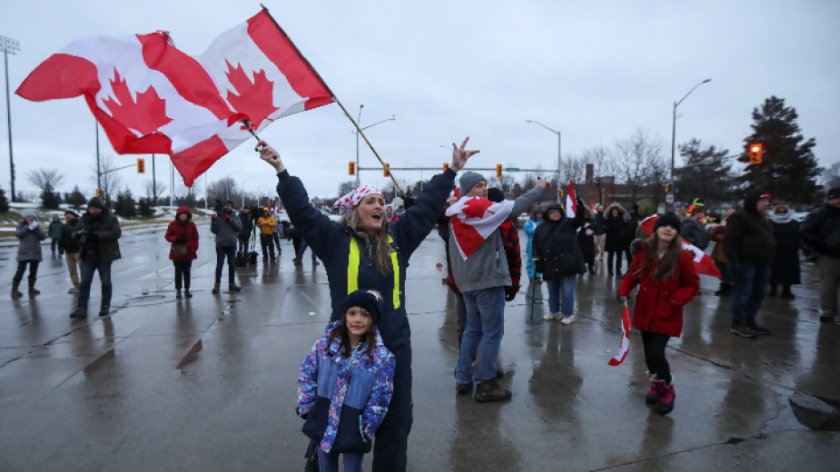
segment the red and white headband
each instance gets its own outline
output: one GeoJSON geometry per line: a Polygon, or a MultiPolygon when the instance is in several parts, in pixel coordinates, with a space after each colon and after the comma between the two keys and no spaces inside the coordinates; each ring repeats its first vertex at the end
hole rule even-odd
{"type": "Polygon", "coordinates": [[[359,185],[350,192],[340,198],[335,202],[334,207],[338,209],[342,209],[347,211],[351,211],[356,208],[361,201],[368,195],[384,195],[378,188],[367,185],[359,185]]]}

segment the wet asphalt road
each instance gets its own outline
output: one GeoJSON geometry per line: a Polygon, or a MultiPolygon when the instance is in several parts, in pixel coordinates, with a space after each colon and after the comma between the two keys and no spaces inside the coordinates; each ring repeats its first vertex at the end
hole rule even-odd
{"type": "MultiPolygon", "coordinates": [[[[410,471],[675,470],[840,470],[840,326],[818,324],[817,287],[813,266],[803,266],[803,285],[794,288],[797,300],[767,299],[759,319],[773,332],[757,340],[738,339],[729,333],[729,306],[713,295],[717,281],[702,277],[702,293],[687,307],[683,337],[670,342],[668,354],[677,389],[676,408],[667,418],[656,415],[643,401],[647,383],[639,335],[633,335],[630,355],[622,367],[606,366],[619,342],[619,306],[612,300],[616,282],[601,274],[581,276],[578,285],[578,321],[569,327],[542,321],[543,307],[521,294],[507,306],[502,361],[514,399],[504,404],[478,404],[454,393],[453,369],[457,359],[454,306],[435,264],[443,261],[443,245],[433,232],[414,255],[408,272],[407,303],[413,333],[415,422],[409,442],[410,471]]],[[[294,411],[298,365],[328,320],[328,291],[323,267],[312,270],[308,253],[302,269],[292,266],[292,245],[284,241],[280,264],[238,269],[242,293],[211,295],[215,254],[208,225],[202,225],[199,258],[193,265],[193,300],[176,301],[162,228],[126,231],[120,242],[124,258],[113,265],[115,315],[74,322],[67,317],[74,305],[64,264],[45,251],[38,286],[43,295],[14,302],[8,298],[15,247],[0,248],[0,470],[122,471],[129,470],[301,470],[306,442],[294,411]]],[[[95,281],[90,306],[94,314],[99,302],[99,284],[95,281]]]]}

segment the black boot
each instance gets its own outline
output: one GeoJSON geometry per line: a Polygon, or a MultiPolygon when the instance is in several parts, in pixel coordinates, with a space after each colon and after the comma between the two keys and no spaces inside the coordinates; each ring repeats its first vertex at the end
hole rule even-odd
{"type": "Polygon", "coordinates": [[[20,285],[20,280],[13,280],[13,282],[11,290],[11,298],[16,300],[20,298],[23,294],[18,290],[20,285]]]}
{"type": "Polygon", "coordinates": [[[795,299],[795,296],[791,291],[790,285],[785,285],[783,286],[782,297],[791,300],[795,299]]]}
{"type": "Polygon", "coordinates": [[[777,296],[777,287],[775,284],[771,284],[773,285],[770,285],[770,289],[768,293],[768,296],[773,297],[777,296]]]}
{"type": "Polygon", "coordinates": [[[481,382],[475,387],[475,401],[480,403],[505,401],[510,399],[512,395],[510,390],[501,387],[495,379],[487,381],[481,382]]]}

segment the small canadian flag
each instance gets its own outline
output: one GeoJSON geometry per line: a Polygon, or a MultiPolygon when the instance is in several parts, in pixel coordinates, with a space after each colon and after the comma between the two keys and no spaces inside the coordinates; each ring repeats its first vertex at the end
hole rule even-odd
{"type": "Polygon", "coordinates": [[[623,363],[623,362],[629,353],[631,324],[628,306],[625,302],[622,313],[622,334],[619,347],[619,352],[612,358],[608,361],[608,365],[613,366],[617,366],[623,363]]]}

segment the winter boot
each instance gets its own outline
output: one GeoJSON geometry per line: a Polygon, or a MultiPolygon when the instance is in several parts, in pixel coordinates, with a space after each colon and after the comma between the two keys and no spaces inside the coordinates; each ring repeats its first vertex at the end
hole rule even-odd
{"type": "Polygon", "coordinates": [[[473,384],[471,383],[456,383],[456,385],[455,389],[457,394],[460,395],[470,393],[472,393],[473,389],[473,384]]]}
{"type": "Polygon", "coordinates": [[[229,291],[232,292],[237,292],[241,291],[241,287],[236,285],[235,283],[230,283],[229,286],[229,291]]]}
{"type": "Polygon", "coordinates": [[[82,319],[87,317],[87,312],[85,309],[77,307],[70,315],[70,318],[75,318],[82,319]]]}
{"type": "Polygon", "coordinates": [[[190,288],[186,288],[184,294],[185,297],[188,298],[192,298],[193,295],[192,294],[189,289],[190,288]]]}
{"type": "Polygon", "coordinates": [[[489,402],[497,402],[509,400],[511,398],[512,394],[510,390],[502,388],[495,379],[478,383],[475,390],[475,394],[474,398],[476,402],[482,403],[489,402]]]}
{"type": "Polygon", "coordinates": [[[220,283],[218,282],[216,282],[213,287],[211,291],[212,294],[218,294],[220,290],[220,283]]]}
{"type": "MultiPolygon", "coordinates": [[[[675,401],[675,390],[673,386],[673,378],[671,383],[665,386],[658,396],[655,408],[658,414],[663,415],[670,413],[673,409],[675,401]]],[[[660,381],[664,384],[666,381],[660,381]]]]}
{"type": "Polygon", "coordinates": [[[180,289],[176,289],[176,293],[175,298],[177,299],[181,299],[182,297],[181,291],[180,289]]]}
{"type": "Polygon", "coordinates": [[[11,290],[11,298],[15,300],[19,299],[22,295],[22,293],[17,289],[19,289],[20,281],[13,280],[13,282],[11,290]]]}
{"type": "Polygon", "coordinates": [[[777,287],[775,284],[771,284],[773,285],[770,285],[770,289],[768,293],[768,296],[773,297],[777,296],[777,287]]]}
{"type": "Polygon", "coordinates": [[[791,292],[791,289],[789,285],[785,285],[784,287],[783,285],[783,290],[781,296],[784,298],[791,300],[795,299],[795,295],[791,292]]]}
{"type": "Polygon", "coordinates": [[[102,317],[106,317],[110,316],[110,307],[108,306],[101,306],[99,313],[99,316],[102,317]]]}
{"type": "Polygon", "coordinates": [[[36,296],[40,294],[41,292],[35,288],[35,282],[30,280],[29,285],[28,294],[31,296],[36,296]]]}
{"type": "Polygon", "coordinates": [[[645,396],[646,403],[652,404],[656,403],[659,397],[666,387],[666,382],[663,380],[658,380],[655,374],[652,374],[650,378],[651,378],[650,388],[648,392],[645,396]]]}

